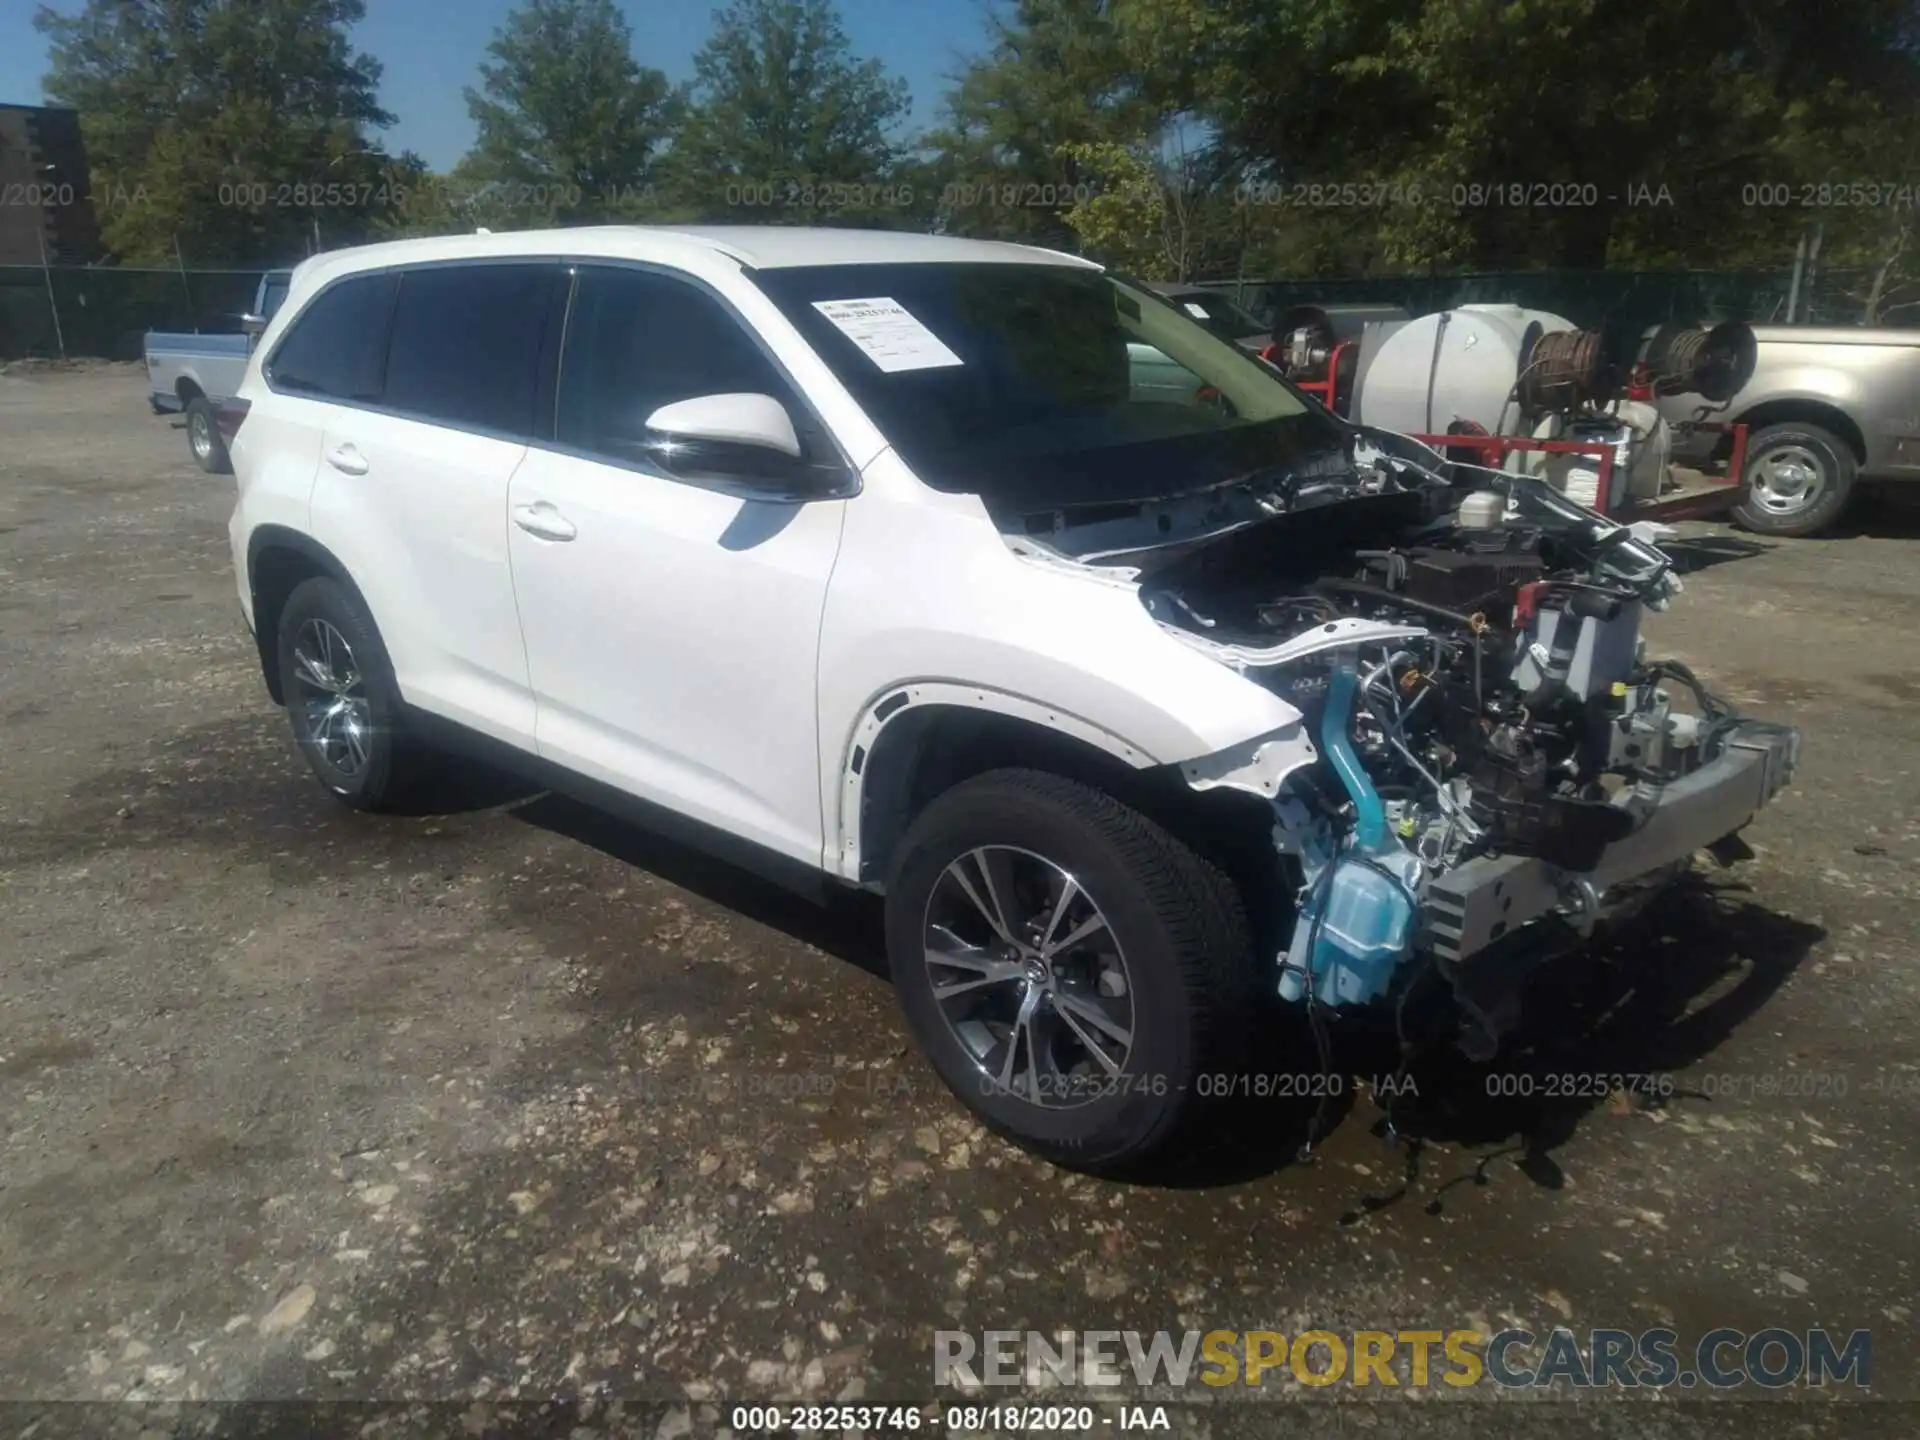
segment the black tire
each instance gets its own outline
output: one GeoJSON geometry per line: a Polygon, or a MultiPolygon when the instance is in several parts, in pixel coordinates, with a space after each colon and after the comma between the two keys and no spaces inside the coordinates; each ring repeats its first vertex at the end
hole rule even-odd
{"type": "Polygon", "coordinates": [[[370,811],[390,810],[411,793],[420,777],[422,754],[405,727],[404,711],[387,652],[361,602],[346,586],[331,578],[317,577],[303,582],[292,591],[279,615],[277,646],[281,691],[297,745],[318,779],[333,794],[353,808],[370,811]],[[335,681],[357,676],[357,685],[328,688],[316,685],[305,661],[322,657],[331,647],[335,681]],[[359,708],[325,718],[341,701],[361,701],[359,708]],[[328,629],[349,652],[341,661],[328,629]]]}
{"type": "Polygon", "coordinates": [[[1760,535],[1798,537],[1816,534],[1838,519],[1851,498],[1857,475],[1857,461],[1850,447],[1832,432],[1811,423],[1792,421],[1766,426],[1750,434],[1742,481],[1744,495],[1732,514],[1742,527],[1760,535]],[[1769,461],[1787,471],[1809,467],[1816,473],[1810,497],[1798,505],[1790,503],[1792,496],[1769,490],[1766,469],[1769,461]]]}
{"type": "Polygon", "coordinates": [[[188,402],[185,411],[187,433],[190,452],[201,469],[210,474],[230,474],[233,468],[217,422],[215,407],[206,397],[196,397],[188,402]]]}
{"type": "MultiPolygon", "coordinates": [[[[1255,969],[1248,923],[1238,892],[1221,872],[1156,823],[1101,791],[1050,773],[1007,768],[968,780],[939,796],[916,818],[903,839],[885,899],[887,943],[896,990],[907,1022],[941,1079],[989,1128],[1049,1160],[1089,1172],[1134,1172],[1166,1151],[1208,1099],[1208,1079],[1242,1065],[1254,1010],[1255,969]],[[1097,1068],[1055,1013],[1048,1039],[1019,1053],[1045,1053],[1061,1084],[1050,1092],[1046,1075],[1009,1089],[959,1035],[971,1028],[979,1045],[982,1026],[950,1023],[936,994],[925,941],[937,885],[945,904],[959,903],[947,868],[984,845],[1042,857],[1070,877],[1102,913],[1123,964],[1131,1038],[1116,1078],[1097,1068]],[[1059,1072],[1060,1043],[1078,1055],[1079,1080],[1059,1072]]],[[[1029,986],[1000,980],[992,1004],[1013,1005],[1029,986]]],[[[1063,950],[1061,988],[1069,988],[1065,967],[1079,963],[1063,950]]]]}

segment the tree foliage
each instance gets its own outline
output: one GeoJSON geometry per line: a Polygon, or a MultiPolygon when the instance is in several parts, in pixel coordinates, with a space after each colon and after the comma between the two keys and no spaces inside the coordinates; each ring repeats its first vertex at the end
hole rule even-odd
{"type": "Polygon", "coordinates": [[[1144,72],[1132,64],[1113,20],[1114,0],[1015,0],[987,11],[988,50],[964,69],[946,100],[943,125],[925,139],[945,204],[943,223],[953,233],[1024,239],[1043,244],[1071,244],[1077,228],[1065,218],[1069,208],[1086,205],[1100,179],[1091,167],[1095,153],[1118,164],[1118,153],[1150,146],[1164,115],[1144,90],[1144,72]]]}
{"type": "Polygon", "coordinates": [[[41,7],[34,24],[49,37],[51,66],[42,84],[52,100],[79,110],[88,153],[104,243],[122,260],[209,263],[254,258],[295,259],[315,246],[349,243],[369,232],[388,208],[390,160],[367,136],[393,119],[375,100],[381,66],[351,47],[347,30],[364,15],[364,0],[90,0],[73,16],[41,7]]]}
{"type": "MultiPolygon", "coordinates": [[[[1116,0],[1116,25],[1151,94],[1204,120],[1222,157],[1273,204],[1261,223],[1276,249],[1351,268],[1777,264],[1811,217],[1804,207],[1755,204],[1759,186],[1907,180],[1885,164],[1912,145],[1919,82],[1912,7],[1904,0],[1832,0],[1818,7],[1791,0],[1666,0],[1656,7],[1585,0],[1116,0]],[[1312,185],[1336,198],[1317,204],[1297,198],[1312,185]],[[1346,186],[1372,187],[1356,202],[1339,198],[1346,186]]],[[[1887,227],[1856,210],[1829,225],[1867,237],[1887,227]]]]}
{"type": "Polygon", "coordinates": [[[855,58],[832,0],[736,0],[718,14],[684,92],[637,61],[615,0],[524,0],[498,31],[467,99],[478,139],[450,175],[432,176],[413,155],[390,159],[366,137],[390,120],[374,101],[380,67],[348,43],[364,0],[90,0],[71,18],[42,8],[36,22],[53,40],[49,94],[82,110],[99,195],[141,197],[101,212],[106,241],[123,258],[217,260],[277,260],[363,236],[632,217],[900,224],[1079,248],[1149,276],[1342,275],[1554,267],[1786,269],[1800,244],[1830,272],[1851,271],[1845,299],[1867,318],[1920,309],[1914,228],[1920,193],[1920,23],[1912,0],[1664,0],[1658,5],[1579,0],[989,0],[981,52],[955,75],[936,130],[913,143],[901,134],[907,91],[879,60],[855,58]],[[356,210],[328,197],[340,190],[366,198],[356,210]]]}
{"type": "Polygon", "coordinates": [[[674,129],[676,102],[665,75],[634,60],[629,27],[611,0],[526,0],[497,31],[481,69],[481,85],[464,91],[478,137],[460,172],[449,178],[449,203],[481,207],[500,206],[524,223],[560,223],[635,214],[651,195],[656,159],[674,129]]]}
{"type": "Polygon", "coordinates": [[[902,150],[892,132],[908,110],[908,89],[876,59],[855,59],[832,0],[737,0],[716,17],[714,32],[697,56],[686,118],[675,138],[669,167],[673,197],[681,206],[702,217],[802,224],[886,217],[898,208],[886,192],[902,150]]]}

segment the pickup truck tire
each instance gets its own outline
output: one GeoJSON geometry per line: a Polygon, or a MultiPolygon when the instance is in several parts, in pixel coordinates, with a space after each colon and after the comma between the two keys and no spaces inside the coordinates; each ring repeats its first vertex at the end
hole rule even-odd
{"type": "Polygon", "coordinates": [[[354,809],[373,811],[392,809],[412,792],[421,775],[422,751],[405,729],[404,711],[387,652],[369,616],[349,589],[331,578],[315,577],[296,586],[281,609],[278,627],[278,660],[282,693],[296,742],[315,775],[330,792],[354,809]]]}
{"type": "Polygon", "coordinates": [[[233,470],[217,421],[215,409],[211,401],[203,397],[196,397],[187,403],[185,410],[186,429],[191,453],[202,470],[212,474],[229,474],[233,470]]]}
{"type": "Polygon", "coordinates": [[[1814,535],[1835,521],[1851,498],[1858,466],[1851,448],[1834,433],[1810,423],[1791,421],[1763,427],[1750,436],[1745,460],[1742,498],[1732,514],[1742,527],[1759,534],[1790,537],[1814,535]]]}
{"type": "Polygon", "coordinates": [[[1210,1091],[1205,1079],[1240,1064],[1255,1007],[1253,946],[1239,893],[1221,872],[1152,820],[1100,790],[1050,773],[1008,768],[969,779],[935,798],[908,828],[886,891],[886,935],[895,988],[908,1023],[941,1079],[989,1128],[1053,1162],[1098,1173],[1133,1172],[1163,1154],[1210,1091]]]}

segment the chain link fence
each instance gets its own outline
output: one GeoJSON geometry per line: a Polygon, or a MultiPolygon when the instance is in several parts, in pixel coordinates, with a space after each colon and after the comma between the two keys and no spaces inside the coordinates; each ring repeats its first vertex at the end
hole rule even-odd
{"type": "Polygon", "coordinates": [[[253,300],[263,270],[193,270],[116,267],[0,266],[0,361],[36,356],[136,360],[143,355],[143,335],[149,330],[238,332],[240,317],[253,300]]]}
{"type": "MultiPolygon", "coordinates": [[[[1564,316],[1580,327],[1596,329],[1611,323],[1639,329],[1667,322],[1745,320],[1754,323],[1783,323],[1793,287],[1790,271],[1638,271],[1536,270],[1471,274],[1322,279],[1295,278],[1222,280],[1214,282],[1254,313],[1272,322],[1295,305],[1371,303],[1399,306],[1415,316],[1469,303],[1509,303],[1564,316]]],[[[1843,270],[1819,273],[1797,298],[1796,311],[1800,323],[1850,325],[1861,324],[1873,277],[1869,272],[1843,270]]],[[[1885,307],[1884,324],[1920,326],[1920,304],[1900,303],[1885,307]]]]}
{"type": "MultiPolygon", "coordinates": [[[[1270,319],[1297,304],[1374,303],[1399,305],[1415,316],[1467,303],[1512,303],[1563,315],[1582,327],[1597,328],[1612,321],[1642,327],[1664,322],[1736,319],[1765,322],[1783,318],[1791,288],[1791,275],[1779,272],[1537,270],[1475,274],[1323,279],[1245,279],[1216,282],[1252,311],[1270,319]]],[[[264,271],[237,270],[0,266],[0,361],[31,356],[139,360],[146,330],[236,332],[264,271]]],[[[1797,303],[1801,319],[1826,324],[1859,324],[1871,276],[1849,270],[1820,273],[1797,303]]],[[[1893,305],[1887,323],[1920,325],[1920,302],[1893,305]]]]}

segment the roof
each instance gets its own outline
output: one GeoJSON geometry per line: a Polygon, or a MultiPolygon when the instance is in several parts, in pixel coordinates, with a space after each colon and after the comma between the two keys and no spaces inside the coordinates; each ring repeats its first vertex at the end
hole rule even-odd
{"type": "Polygon", "coordinates": [[[381,243],[322,253],[301,266],[302,272],[328,274],[377,266],[493,256],[530,255],[593,256],[667,262],[723,258],[753,269],[843,264],[960,263],[1011,263],[1096,268],[1091,262],[1056,251],[1005,243],[895,231],[771,226],[666,226],[618,225],[468,234],[381,243]]]}
{"type": "Polygon", "coordinates": [[[1061,252],[1016,244],[905,232],[824,227],[810,228],[775,226],[677,226],[669,227],[611,227],[662,231],[714,247],[757,269],[836,264],[949,263],[1043,263],[1095,268],[1091,262],[1061,252]]]}

